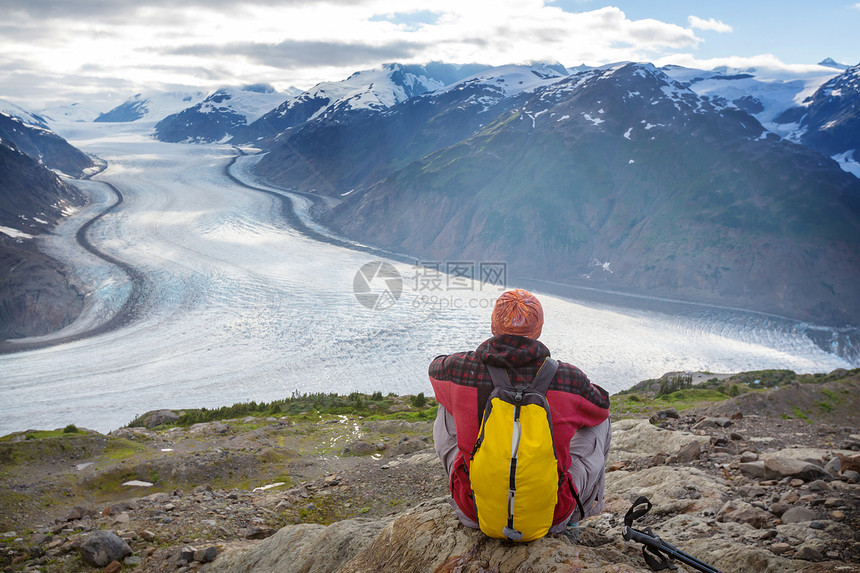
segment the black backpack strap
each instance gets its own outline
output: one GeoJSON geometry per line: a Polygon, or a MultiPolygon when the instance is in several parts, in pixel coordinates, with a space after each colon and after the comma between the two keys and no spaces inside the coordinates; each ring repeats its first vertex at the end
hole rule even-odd
{"type": "MultiPolygon", "coordinates": [[[[553,358],[547,357],[532,381],[528,387],[545,395],[556,374],[558,367],[558,363],[553,358]]],[[[513,387],[506,369],[499,367],[486,364],[488,370],[492,379],[494,387],[510,388],[513,387]]]]}
{"type": "Polygon", "coordinates": [[[509,388],[513,387],[507,372],[504,368],[485,364],[487,369],[489,372],[493,382],[493,387],[509,388]]]}
{"type": "MultiPolygon", "coordinates": [[[[547,357],[532,382],[529,387],[545,395],[547,390],[554,378],[558,368],[558,363],[553,358],[547,357]]],[[[484,363],[491,377],[493,383],[493,387],[510,388],[514,388],[506,369],[484,363]]],[[[481,391],[485,388],[479,384],[478,399],[478,425],[482,423],[484,411],[491,389],[487,387],[486,391],[481,391]]]]}
{"type": "Polygon", "coordinates": [[[547,357],[533,380],[529,387],[545,395],[556,374],[558,367],[558,362],[551,358],[547,357]]]}

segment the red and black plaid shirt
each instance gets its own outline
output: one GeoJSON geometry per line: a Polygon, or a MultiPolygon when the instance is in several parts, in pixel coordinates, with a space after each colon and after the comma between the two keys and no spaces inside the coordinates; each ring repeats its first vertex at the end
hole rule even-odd
{"type": "MultiPolygon", "coordinates": [[[[450,487],[456,503],[468,516],[475,518],[467,474],[471,452],[479,433],[483,408],[493,388],[493,382],[485,364],[506,368],[513,385],[525,385],[530,383],[550,352],[542,342],[525,337],[510,335],[498,335],[487,340],[475,350],[435,358],[429,366],[429,375],[437,400],[454,418],[457,436],[458,454],[453,465],[450,487]]],[[[558,462],[559,475],[565,477],[571,463],[569,448],[572,437],[580,427],[598,425],[609,417],[609,394],[599,386],[592,384],[584,373],[575,366],[559,361],[558,370],[546,393],[552,418],[553,436],[558,462]]],[[[575,506],[574,497],[569,493],[573,486],[571,481],[568,489],[560,487],[555,524],[570,514],[575,506]]]]}

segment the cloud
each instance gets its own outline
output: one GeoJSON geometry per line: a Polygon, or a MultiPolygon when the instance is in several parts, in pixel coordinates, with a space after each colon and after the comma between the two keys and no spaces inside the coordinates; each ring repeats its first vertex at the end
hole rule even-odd
{"type": "Polygon", "coordinates": [[[337,66],[359,64],[369,61],[382,61],[410,59],[424,47],[421,43],[397,41],[379,45],[355,42],[315,41],[286,40],[275,44],[266,44],[250,42],[235,42],[227,44],[201,44],[178,47],[162,51],[163,55],[196,56],[205,58],[228,57],[241,57],[253,63],[283,69],[290,69],[301,66],[337,66]]]}
{"type": "Polygon", "coordinates": [[[664,55],[694,49],[702,42],[694,29],[654,19],[631,19],[619,8],[610,6],[586,11],[571,11],[571,0],[564,0],[567,9],[539,0],[435,0],[431,8],[422,0],[184,0],[0,0],[0,13],[7,15],[7,28],[0,30],[0,60],[14,61],[18,71],[0,66],[0,86],[9,91],[38,90],[38,76],[59,93],[64,83],[74,87],[90,81],[94,90],[101,85],[195,85],[204,90],[227,85],[262,82],[285,88],[291,85],[307,88],[319,82],[343,79],[355,71],[394,61],[410,64],[438,61],[498,65],[540,60],[595,65],[625,60],[651,61],[664,55]]]}
{"type": "Polygon", "coordinates": [[[690,26],[695,29],[714,31],[720,33],[728,33],[733,31],[732,27],[720,21],[711,18],[707,20],[691,15],[688,19],[690,26]]]}
{"type": "MultiPolygon", "coordinates": [[[[177,5],[176,0],[0,0],[0,10],[7,14],[28,15],[34,18],[73,18],[77,19],[125,17],[148,11],[172,11],[177,5]]],[[[183,0],[182,7],[209,10],[218,12],[229,11],[238,11],[247,6],[255,6],[272,8],[279,7],[297,7],[315,4],[323,4],[353,6],[370,2],[370,0],[245,0],[240,5],[233,0],[183,0]]]]}
{"type": "Polygon", "coordinates": [[[692,54],[677,53],[656,59],[653,63],[659,67],[671,64],[696,69],[709,70],[721,68],[735,72],[755,71],[757,78],[765,80],[777,80],[796,79],[798,75],[813,77],[832,77],[838,73],[833,69],[816,64],[787,64],[772,54],[761,54],[753,56],[731,56],[701,59],[692,54]]]}

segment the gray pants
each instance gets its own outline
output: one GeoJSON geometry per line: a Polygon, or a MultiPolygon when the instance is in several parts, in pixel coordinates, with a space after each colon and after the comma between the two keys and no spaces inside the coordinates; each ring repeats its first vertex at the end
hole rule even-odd
{"type": "MultiPolygon", "coordinates": [[[[605,464],[611,441],[611,423],[609,419],[594,427],[582,427],[576,433],[570,443],[571,466],[569,470],[587,517],[603,512],[604,502],[605,464]]],[[[453,416],[440,404],[434,426],[434,443],[437,454],[442,462],[449,477],[457,453],[456,430],[453,416]]],[[[563,531],[567,523],[578,522],[582,515],[577,507],[566,521],[552,528],[551,533],[563,531]]],[[[452,505],[463,524],[476,529],[479,525],[464,515],[452,501],[452,505]]]]}

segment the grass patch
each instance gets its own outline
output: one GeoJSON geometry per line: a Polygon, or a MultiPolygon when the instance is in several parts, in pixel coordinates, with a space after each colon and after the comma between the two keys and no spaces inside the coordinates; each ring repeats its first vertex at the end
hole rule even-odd
{"type": "Polygon", "coordinates": [[[106,446],[104,454],[107,459],[114,461],[120,461],[131,458],[148,448],[136,442],[122,438],[117,438],[110,441],[106,446]]]}
{"type": "MultiPolygon", "coordinates": [[[[822,393],[832,403],[837,406],[843,404],[843,397],[831,390],[827,389],[822,389],[822,393]]],[[[847,388],[845,391],[847,392],[847,388]]]]}
{"type": "MultiPolygon", "coordinates": [[[[187,427],[194,424],[248,417],[250,416],[263,418],[275,416],[307,420],[317,419],[326,415],[345,415],[386,419],[426,420],[435,418],[436,402],[420,393],[416,396],[398,397],[392,394],[384,396],[378,391],[370,394],[356,392],[349,394],[325,393],[302,394],[295,392],[288,398],[271,402],[244,402],[218,408],[185,409],[183,414],[173,423],[163,424],[162,428],[173,426],[187,427]],[[398,412],[387,412],[395,404],[404,409],[398,412]]],[[[127,427],[142,427],[144,423],[144,416],[138,416],[129,423],[127,427]]]]}
{"type": "Polygon", "coordinates": [[[807,422],[811,422],[807,414],[797,406],[793,407],[794,418],[803,420],[807,422]]]}

